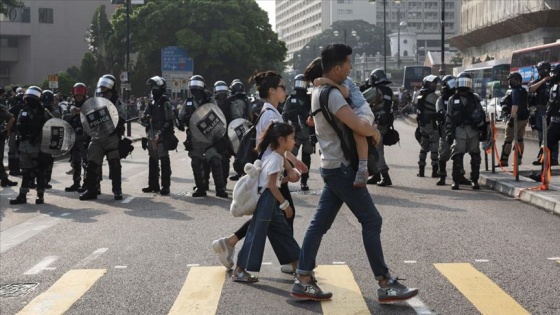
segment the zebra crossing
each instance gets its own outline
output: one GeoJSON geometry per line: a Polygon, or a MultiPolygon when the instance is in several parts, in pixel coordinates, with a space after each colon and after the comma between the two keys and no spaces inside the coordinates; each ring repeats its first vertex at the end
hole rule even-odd
{"type": "MultiPolygon", "coordinates": [[[[437,263],[432,266],[444,278],[456,288],[458,292],[449,294],[464,296],[481,314],[506,314],[510,315],[529,314],[529,312],[489,278],[470,263],[437,263]]],[[[223,266],[201,266],[193,265],[187,267],[184,275],[178,275],[179,280],[184,277],[184,283],[178,292],[167,292],[174,297],[174,301],[166,314],[185,314],[210,315],[217,314],[225,284],[229,281],[228,273],[223,266]]],[[[80,299],[96,290],[96,282],[105,277],[111,277],[110,269],[81,269],[79,264],[66,272],[48,288],[39,287],[35,290],[44,290],[21,309],[17,314],[28,315],[38,314],[45,315],[66,313],[80,299]]],[[[322,314],[334,315],[345,314],[372,314],[351,267],[345,264],[334,264],[330,265],[320,265],[315,269],[317,279],[323,289],[333,292],[333,300],[320,302],[322,314]]],[[[417,315],[439,314],[438,310],[433,310],[422,302],[422,288],[419,296],[407,302],[417,315]]],[[[272,314],[279,314],[285,311],[271,309],[266,312],[272,314]]]]}

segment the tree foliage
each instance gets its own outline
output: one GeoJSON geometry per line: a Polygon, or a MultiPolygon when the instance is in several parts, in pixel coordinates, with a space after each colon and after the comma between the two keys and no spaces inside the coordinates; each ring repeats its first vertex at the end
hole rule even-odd
{"type": "MultiPolygon", "coordinates": [[[[230,82],[237,77],[245,82],[255,71],[272,70],[282,71],[285,65],[283,63],[287,50],[285,45],[271,29],[266,12],[262,10],[254,0],[181,0],[148,0],[144,6],[132,6],[130,17],[131,52],[138,52],[137,64],[131,68],[131,83],[137,95],[146,90],[145,83],[148,77],[161,74],[161,49],[166,46],[179,46],[187,50],[188,54],[194,61],[194,73],[202,75],[210,87],[217,79],[230,82]]],[[[114,56],[124,56],[113,61],[119,64],[123,64],[126,51],[126,7],[119,7],[112,19],[113,32],[108,40],[114,56]]]]}
{"type": "Polygon", "coordinates": [[[360,54],[374,55],[378,53],[383,54],[384,48],[383,33],[383,29],[362,20],[352,20],[348,21],[338,21],[333,23],[331,27],[325,30],[320,34],[314,37],[299,51],[295,52],[292,60],[294,69],[297,73],[302,73],[308,64],[316,57],[320,56],[321,51],[318,47],[324,47],[330,43],[344,43],[344,34],[346,29],[346,44],[352,47],[354,56],[360,54]],[[351,34],[355,30],[355,37],[351,34]],[[335,35],[335,30],[338,34],[338,36],[335,35]]]}
{"type": "Polygon", "coordinates": [[[14,8],[23,7],[24,5],[24,3],[20,0],[3,0],[1,1],[0,2],[0,14],[2,14],[7,15],[10,9],[14,8]]]}

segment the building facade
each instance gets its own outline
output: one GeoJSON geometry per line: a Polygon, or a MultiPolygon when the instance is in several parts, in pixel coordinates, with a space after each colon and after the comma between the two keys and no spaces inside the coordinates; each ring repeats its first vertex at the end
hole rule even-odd
{"type": "Polygon", "coordinates": [[[276,0],[276,30],[280,39],[286,42],[288,50],[288,59],[293,58],[293,54],[301,49],[314,37],[330,27],[333,22],[347,20],[363,20],[371,24],[375,24],[375,6],[366,0],[276,0]]]}
{"type": "Polygon", "coordinates": [[[84,40],[95,10],[102,5],[106,5],[108,13],[114,10],[109,1],[103,0],[74,1],[26,0],[24,8],[13,9],[5,16],[0,14],[0,86],[11,84],[28,85],[41,83],[48,78],[48,75],[62,72],[73,66],[80,66],[81,61],[88,49],[88,43],[84,40]]]}
{"type": "Polygon", "coordinates": [[[489,58],[494,59],[510,59],[513,51],[530,47],[554,42],[560,38],[560,1],[556,0],[463,0],[461,10],[461,21],[460,34],[450,39],[453,45],[460,49],[463,59],[463,67],[478,61],[483,61],[489,58]]]}

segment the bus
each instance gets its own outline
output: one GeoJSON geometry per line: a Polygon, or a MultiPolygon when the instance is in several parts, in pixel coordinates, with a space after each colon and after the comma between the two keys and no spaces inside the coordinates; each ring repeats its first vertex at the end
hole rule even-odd
{"type": "Polygon", "coordinates": [[[431,67],[423,66],[405,66],[404,71],[403,81],[403,85],[404,89],[410,92],[416,87],[421,88],[424,77],[432,74],[432,70],[431,67]]]}
{"type": "Polygon", "coordinates": [[[499,60],[494,60],[470,65],[467,67],[460,67],[454,68],[454,74],[456,77],[459,73],[464,72],[470,75],[473,81],[473,92],[474,92],[484,99],[487,97],[486,92],[488,83],[494,81],[498,81],[507,87],[507,78],[510,72],[510,64],[508,59],[501,59],[499,60]]]}
{"type": "Polygon", "coordinates": [[[546,61],[553,65],[560,63],[560,41],[557,42],[528,48],[515,51],[512,53],[511,64],[511,72],[519,72],[523,79],[523,85],[527,84],[538,77],[538,72],[535,65],[542,61],[546,61]]]}

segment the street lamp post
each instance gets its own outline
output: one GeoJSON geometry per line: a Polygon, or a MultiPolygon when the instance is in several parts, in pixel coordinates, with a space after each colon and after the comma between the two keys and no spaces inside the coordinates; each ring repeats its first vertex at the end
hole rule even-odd
{"type": "Polygon", "coordinates": [[[445,47],[444,43],[445,37],[445,0],[441,0],[441,67],[439,73],[442,76],[444,76],[446,71],[445,70],[445,64],[444,57],[445,53],[444,51],[445,47]]]}
{"type": "MultiPolygon", "coordinates": [[[[386,40],[387,36],[386,25],[386,8],[387,0],[382,0],[383,2],[383,29],[384,55],[384,70],[387,71],[387,47],[386,40]]],[[[401,0],[393,0],[395,3],[399,5],[399,10],[400,8],[400,4],[401,0]]],[[[376,3],[376,0],[368,0],[368,2],[376,3]]],[[[400,56],[400,52],[399,50],[399,54],[400,56]]]]}
{"type": "MultiPolygon", "coordinates": [[[[344,44],[346,45],[347,43],[347,30],[345,29],[343,29],[344,44]]],[[[357,36],[357,32],[354,30],[351,31],[351,36],[355,37],[357,36]]],[[[334,35],[334,36],[338,37],[339,33],[336,29],[333,33],[334,35]]]]}
{"type": "MultiPolygon", "coordinates": [[[[313,59],[317,57],[316,51],[316,47],[317,49],[318,47],[321,52],[323,48],[323,46],[311,45],[313,49],[313,59]]],[[[309,50],[312,48],[308,45],[304,47],[308,50],[309,50]]]]}

